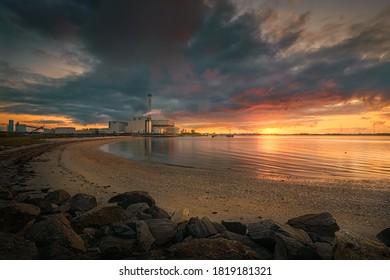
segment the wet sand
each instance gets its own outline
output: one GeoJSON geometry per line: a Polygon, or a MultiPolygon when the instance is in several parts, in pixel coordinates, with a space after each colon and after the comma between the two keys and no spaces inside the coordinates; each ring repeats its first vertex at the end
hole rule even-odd
{"type": "Polygon", "coordinates": [[[129,191],[140,190],[149,192],[156,200],[157,204],[172,213],[183,208],[190,208],[190,216],[207,216],[214,221],[235,221],[252,222],[262,218],[270,218],[283,223],[296,216],[327,211],[333,215],[341,228],[351,230],[371,238],[385,228],[390,226],[390,180],[331,180],[291,177],[261,177],[255,174],[246,172],[205,170],[129,160],[106,153],[99,149],[101,145],[114,141],[123,141],[128,138],[119,138],[103,139],[66,144],[55,147],[48,152],[29,160],[27,171],[28,177],[26,184],[32,187],[48,186],[54,189],[64,189],[73,194],[82,192],[94,195],[102,204],[115,194],[129,191]]]}

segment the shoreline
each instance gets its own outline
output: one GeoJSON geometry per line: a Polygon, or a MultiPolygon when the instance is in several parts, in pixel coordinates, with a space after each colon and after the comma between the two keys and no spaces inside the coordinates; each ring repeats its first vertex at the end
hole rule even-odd
{"type": "Polygon", "coordinates": [[[376,238],[375,235],[390,225],[390,182],[386,180],[365,181],[280,177],[260,177],[237,171],[220,171],[181,167],[162,164],[130,160],[112,155],[101,150],[100,146],[113,142],[126,141],[132,137],[97,139],[63,144],[30,160],[26,167],[30,171],[25,184],[29,187],[50,187],[54,189],[64,189],[73,195],[80,192],[94,195],[101,204],[114,195],[128,191],[146,191],[156,199],[157,204],[171,213],[189,207],[191,216],[207,217],[215,221],[234,221],[253,222],[263,218],[270,218],[285,223],[290,218],[311,213],[330,212],[335,218],[342,229],[351,230],[369,238],[376,238]]]}

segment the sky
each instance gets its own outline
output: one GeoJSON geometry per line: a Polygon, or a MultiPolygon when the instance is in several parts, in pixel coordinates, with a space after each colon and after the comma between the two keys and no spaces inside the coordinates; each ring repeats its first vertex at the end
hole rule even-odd
{"type": "Polygon", "coordinates": [[[109,120],[128,120],[133,116],[145,115],[147,109],[146,96],[149,92],[153,95],[153,107],[157,113],[156,118],[171,118],[182,129],[194,129],[199,132],[278,133],[367,133],[377,132],[390,133],[390,4],[385,0],[145,0],[0,0],[0,126],[12,119],[27,124],[49,127],[72,126],[79,128],[106,127],[109,120]]]}

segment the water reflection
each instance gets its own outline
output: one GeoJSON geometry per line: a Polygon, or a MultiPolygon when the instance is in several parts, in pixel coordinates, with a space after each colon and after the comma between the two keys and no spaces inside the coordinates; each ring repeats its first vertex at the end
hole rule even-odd
{"type": "Polygon", "coordinates": [[[137,160],[147,160],[176,165],[200,168],[223,169],[230,169],[255,172],[260,175],[289,175],[322,178],[351,178],[355,179],[382,178],[390,179],[390,137],[376,136],[366,137],[340,136],[260,136],[258,137],[236,137],[232,138],[222,137],[187,137],[165,138],[139,138],[129,141],[104,145],[102,149],[112,154],[137,160]]]}

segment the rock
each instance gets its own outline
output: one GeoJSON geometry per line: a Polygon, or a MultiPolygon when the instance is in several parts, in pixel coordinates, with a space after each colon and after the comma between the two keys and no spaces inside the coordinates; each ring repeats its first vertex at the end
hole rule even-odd
{"type": "Polygon", "coordinates": [[[243,235],[246,235],[247,233],[247,226],[244,224],[240,222],[230,222],[222,221],[222,224],[228,231],[236,233],[243,235]]]}
{"type": "Polygon", "coordinates": [[[122,259],[130,256],[135,252],[136,240],[132,239],[116,237],[117,236],[106,236],[100,241],[99,246],[104,258],[107,259],[122,259]]]}
{"type": "Polygon", "coordinates": [[[221,224],[216,222],[212,222],[212,224],[217,232],[218,233],[223,233],[228,230],[221,224]]]}
{"type": "Polygon", "coordinates": [[[154,220],[155,219],[170,219],[170,214],[169,216],[168,212],[156,205],[154,205],[150,207],[150,211],[149,209],[147,210],[146,211],[147,214],[151,214],[154,220]]]}
{"type": "Polygon", "coordinates": [[[251,249],[243,245],[236,241],[224,239],[223,238],[217,239],[209,239],[201,238],[199,239],[194,239],[190,241],[186,242],[178,243],[174,245],[167,249],[167,258],[174,259],[181,259],[204,260],[228,260],[259,259],[259,256],[251,249]]]}
{"type": "Polygon", "coordinates": [[[190,218],[190,210],[189,208],[185,208],[178,211],[177,211],[172,215],[171,220],[176,223],[178,224],[181,223],[188,221],[190,218]]]}
{"type": "Polygon", "coordinates": [[[72,206],[70,211],[74,213],[79,212],[83,213],[97,207],[97,202],[95,197],[87,194],[80,193],[71,197],[68,201],[72,206]]]}
{"type": "Polygon", "coordinates": [[[189,234],[196,238],[202,238],[209,237],[218,233],[218,232],[213,225],[210,220],[206,217],[200,219],[195,218],[191,218],[186,227],[189,234]]]}
{"type": "Polygon", "coordinates": [[[125,219],[125,215],[123,209],[118,206],[101,206],[101,207],[93,209],[89,211],[84,213],[80,216],[72,220],[72,226],[77,232],[81,232],[83,228],[90,227],[94,227],[99,228],[105,225],[108,225],[112,223],[123,222],[125,219]]]}
{"type": "Polygon", "coordinates": [[[388,228],[387,228],[380,232],[377,236],[377,238],[383,242],[386,246],[390,247],[390,227],[388,228]]]}
{"type": "Polygon", "coordinates": [[[257,243],[248,237],[248,236],[228,231],[225,231],[224,234],[225,238],[239,242],[239,243],[250,248],[257,253],[258,257],[263,260],[268,260],[273,258],[273,256],[272,252],[261,246],[257,243]]]}
{"type": "Polygon", "coordinates": [[[40,214],[41,211],[39,207],[32,205],[23,203],[19,203],[14,201],[6,201],[2,200],[4,201],[0,201],[0,231],[15,233],[19,232],[23,230],[34,222],[36,217],[40,214]]]}
{"type": "Polygon", "coordinates": [[[56,205],[54,205],[45,200],[43,197],[30,197],[25,200],[24,199],[24,203],[35,205],[41,209],[41,215],[43,215],[53,213],[56,207],[56,205]]]}
{"type": "Polygon", "coordinates": [[[330,243],[322,242],[317,242],[313,244],[317,254],[324,260],[330,260],[333,258],[332,251],[332,246],[330,243]]]}
{"type": "Polygon", "coordinates": [[[334,259],[339,260],[386,260],[390,259],[390,249],[383,244],[378,242],[361,236],[352,232],[345,230],[341,230],[335,233],[335,238],[333,244],[333,253],[334,259]]]}
{"type": "Polygon", "coordinates": [[[45,197],[46,200],[50,203],[58,205],[62,205],[65,202],[71,198],[70,194],[64,190],[60,189],[61,190],[57,190],[49,192],[45,197]]]}
{"type": "Polygon", "coordinates": [[[0,200],[12,200],[13,198],[12,194],[10,190],[6,188],[0,187],[0,200]]]}
{"type": "Polygon", "coordinates": [[[31,240],[35,241],[38,246],[42,247],[51,245],[55,243],[70,249],[75,252],[84,252],[86,251],[84,243],[80,236],[73,230],[71,226],[69,221],[61,214],[55,215],[47,216],[42,220],[36,223],[30,228],[25,232],[25,238],[31,240]]]}
{"type": "Polygon", "coordinates": [[[30,192],[24,192],[17,195],[14,199],[15,200],[19,202],[23,202],[28,203],[27,200],[29,200],[39,198],[43,198],[47,195],[46,194],[39,191],[32,191],[30,192]]]}
{"type": "Polygon", "coordinates": [[[128,226],[123,223],[114,223],[110,225],[111,231],[112,231],[114,235],[121,237],[129,238],[134,239],[137,237],[137,234],[135,230],[128,226]]]}
{"type": "Polygon", "coordinates": [[[276,244],[276,234],[279,233],[289,237],[291,237],[301,242],[306,245],[312,243],[310,238],[307,233],[302,230],[294,228],[288,225],[283,225],[275,222],[269,219],[264,219],[254,223],[248,224],[248,235],[254,240],[264,247],[273,252],[276,244]]]}
{"type": "Polygon", "coordinates": [[[313,240],[314,241],[320,241],[331,242],[335,236],[335,232],[340,229],[336,221],[331,214],[327,212],[316,214],[311,214],[305,215],[291,219],[287,222],[290,226],[301,229],[309,233],[313,240]],[[318,235],[318,239],[316,238],[318,235]]]}
{"type": "Polygon", "coordinates": [[[151,208],[155,203],[154,199],[146,192],[142,191],[133,191],[131,192],[126,192],[115,196],[111,198],[108,202],[111,203],[116,203],[124,209],[127,209],[128,206],[135,203],[139,203],[143,202],[147,203],[151,208]]]}
{"type": "MultiPolygon", "coordinates": [[[[147,203],[143,202],[139,203],[135,203],[128,206],[125,212],[126,217],[130,219],[133,218],[141,218],[142,220],[142,213],[143,213],[148,209],[150,209],[149,205],[147,203]]],[[[152,218],[151,214],[150,217],[151,218],[152,218]]]]}
{"type": "Polygon", "coordinates": [[[34,242],[29,240],[24,239],[24,238],[13,233],[0,232],[0,260],[32,260],[38,258],[38,250],[34,242]]]}
{"type": "Polygon", "coordinates": [[[136,228],[138,243],[138,250],[143,253],[148,253],[150,250],[155,241],[155,239],[148,226],[144,221],[138,221],[134,224],[136,224],[136,228]]]}
{"type": "Polygon", "coordinates": [[[318,260],[322,258],[317,254],[314,247],[310,245],[306,245],[299,241],[293,238],[280,233],[277,233],[275,237],[276,245],[275,244],[274,258],[280,260],[318,260]]]}
{"type": "Polygon", "coordinates": [[[148,219],[150,220],[145,220],[145,222],[148,226],[152,234],[155,239],[156,244],[160,246],[168,243],[173,240],[173,239],[176,235],[178,231],[178,227],[177,227],[176,223],[173,222],[167,219],[148,219]]]}

